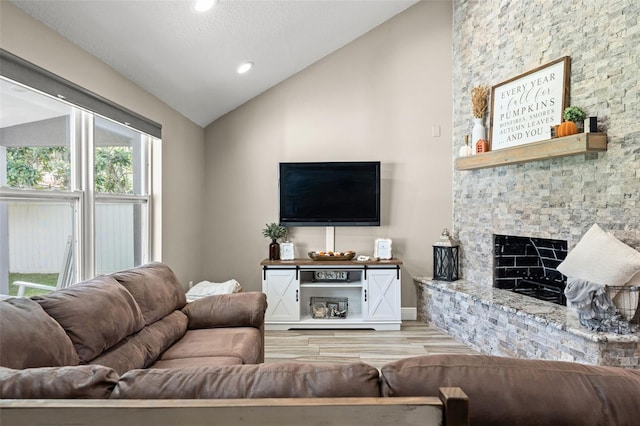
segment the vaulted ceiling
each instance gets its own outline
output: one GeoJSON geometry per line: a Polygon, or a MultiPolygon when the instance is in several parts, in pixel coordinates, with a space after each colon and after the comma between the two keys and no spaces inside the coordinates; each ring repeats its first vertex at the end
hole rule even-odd
{"type": "Polygon", "coordinates": [[[204,127],[216,119],[345,45],[416,3],[414,0],[217,0],[212,8],[204,12],[197,12],[193,0],[108,0],[11,0],[21,9],[104,62],[196,123],[204,127]],[[254,68],[244,74],[236,73],[237,67],[246,60],[254,63],[254,68]]]}

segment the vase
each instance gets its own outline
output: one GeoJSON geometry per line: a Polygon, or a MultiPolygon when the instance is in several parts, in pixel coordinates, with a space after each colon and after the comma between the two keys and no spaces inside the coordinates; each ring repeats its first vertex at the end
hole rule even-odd
{"type": "Polygon", "coordinates": [[[486,140],[486,133],[485,128],[483,124],[483,118],[473,118],[474,124],[472,130],[472,136],[471,147],[475,147],[478,141],[483,139],[486,140]]]}
{"type": "Polygon", "coordinates": [[[279,243],[275,240],[277,239],[272,239],[272,241],[269,245],[269,260],[279,260],[280,258],[280,248],[279,243]]]}

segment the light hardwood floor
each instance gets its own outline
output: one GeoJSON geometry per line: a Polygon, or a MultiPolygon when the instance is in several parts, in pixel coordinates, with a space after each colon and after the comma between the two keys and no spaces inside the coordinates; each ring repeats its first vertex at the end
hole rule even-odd
{"type": "Polygon", "coordinates": [[[464,353],[473,354],[478,353],[443,333],[418,321],[404,321],[400,331],[348,330],[309,330],[265,331],[265,363],[286,361],[344,363],[356,361],[364,361],[378,368],[390,361],[408,357],[429,354],[464,353]]]}

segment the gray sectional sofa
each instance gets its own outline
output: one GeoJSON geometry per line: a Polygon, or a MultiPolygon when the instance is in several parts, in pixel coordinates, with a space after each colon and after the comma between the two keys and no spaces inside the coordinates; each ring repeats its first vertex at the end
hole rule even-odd
{"type": "Polygon", "coordinates": [[[104,275],[46,295],[29,298],[11,298],[0,302],[0,366],[16,369],[86,365],[98,365],[113,369],[115,373],[121,374],[134,369],[232,365],[261,363],[264,359],[264,313],[266,309],[266,296],[261,293],[238,293],[205,298],[186,305],[185,291],[170,268],[162,263],[153,263],[109,275],[104,275]]]}
{"type": "Polygon", "coordinates": [[[640,371],[562,362],[514,359],[480,355],[436,355],[401,359],[387,364],[379,370],[363,362],[345,364],[297,363],[263,364],[265,294],[252,292],[211,296],[186,304],[184,290],[168,266],[154,263],[90,280],[43,296],[0,300],[0,423],[18,425],[43,423],[104,424],[275,424],[279,426],[304,424],[511,425],[635,425],[640,415],[640,371]]]}

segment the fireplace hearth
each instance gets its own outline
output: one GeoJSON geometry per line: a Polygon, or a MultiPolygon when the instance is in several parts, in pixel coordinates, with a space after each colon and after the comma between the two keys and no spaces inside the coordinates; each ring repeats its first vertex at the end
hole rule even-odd
{"type": "Polygon", "coordinates": [[[513,291],[517,293],[566,306],[564,291],[566,284],[566,277],[557,270],[557,266],[564,260],[567,254],[567,241],[562,240],[504,235],[494,235],[494,287],[513,291]]]}

